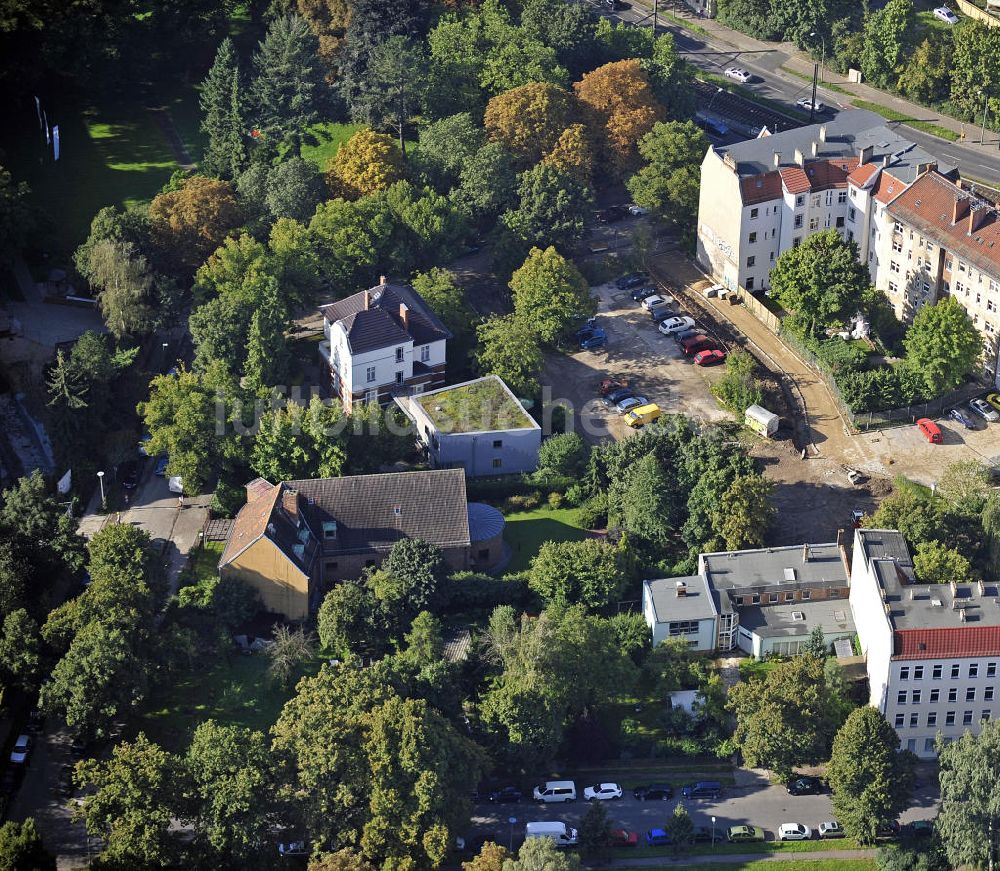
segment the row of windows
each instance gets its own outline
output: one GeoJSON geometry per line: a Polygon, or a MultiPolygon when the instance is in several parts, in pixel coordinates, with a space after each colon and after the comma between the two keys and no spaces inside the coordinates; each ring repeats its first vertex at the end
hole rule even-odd
{"type": "Polygon", "coordinates": [[[669,636],[690,635],[697,634],[699,630],[699,622],[695,620],[690,621],[676,621],[669,623],[668,632],[669,636]]]}
{"type": "MultiPolygon", "coordinates": [[[[956,726],[956,711],[946,711],[944,726],[956,726]]],[[[968,710],[963,712],[962,725],[968,726],[973,724],[974,711],[968,710]]],[[[926,727],[932,727],[938,725],[937,712],[930,712],[926,718],[926,727]]],[[[902,714],[896,714],[894,725],[897,729],[906,727],[906,716],[902,714]]],[[[909,717],[908,728],[919,728],[918,714],[913,713],[909,717]]],[[[991,715],[989,710],[982,710],[980,717],[980,721],[989,721],[991,715]]]]}
{"type": "MultiPolygon", "coordinates": [[[[922,700],[922,690],[914,690],[910,691],[900,690],[897,694],[897,705],[906,705],[909,697],[909,703],[915,705],[920,704],[922,700]]],[[[993,701],[995,689],[992,685],[984,688],[983,701],[993,701]]],[[[976,701],[976,687],[970,687],[966,689],[965,698],[967,702],[976,701]]],[[[958,688],[950,688],[947,694],[947,702],[952,703],[957,702],[958,688]]],[[[929,692],[929,700],[931,704],[939,702],[941,690],[934,689],[929,692]]]]}
{"type": "MultiPolygon", "coordinates": [[[[743,605],[759,605],[762,600],[761,594],[754,594],[737,597],[737,603],[743,605]]],[[[766,599],[767,603],[773,604],[779,601],[779,593],[768,593],[766,599]]],[[[784,602],[790,602],[795,601],[796,596],[795,592],[784,592],[784,602]]],[[[801,590],[799,597],[802,601],[811,599],[811,591],[807,590],[801,590]]]]}
{"type": "MultiPolygon", "coordinates": [[[[923,680],[925,673],[925,666],[919,665],[912,668],[913,680],[923,680]]],[[[980,663],[974,662],[968,665],[968,678],[975,678],[979,676],[980,663]]],[[[943,664],[935,664],[931,670],[931,678],[936,679],[942,679],[944,668],[943,664]]],[[[997,662],[987,662],[986,667],[986,677],[991,678],[997,675],[997,662]]],[[[911,668],[907,666],[900,667],[899,680],[910,680],[911,668]]],[[[951,664],[950,669],[950,678],[957,679],[960,675],[960,664],[951,664]]]]}

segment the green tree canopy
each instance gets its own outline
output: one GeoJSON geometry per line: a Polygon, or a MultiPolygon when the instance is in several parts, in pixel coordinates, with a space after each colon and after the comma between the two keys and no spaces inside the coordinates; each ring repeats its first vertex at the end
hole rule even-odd
{"type": "Polygon", "coordinates": [[[602,611],[617,601],[621,594],[625,578],[616,549],[604,541],[595,539],[587,539],[577,542],[545,541],[531,562],[529,573],[529,585],[546,601],[567,604],[581,603],[593,611],[602,611]]]}
{"type": "Polygon", "coordinates": [[[582,315],[592,314],[596,309],[596,303],[590,292],[588,282],[574,265],[550,246],[546,249],[532,248],[523,264],[513,275],[509,284],[512,294],[516,316],[532,323],[540,338],[545,342],[553,343],[582,315]]]}
{"type": "Polygon", "coordinates": [[[955,297],[948,297],[933,305],[922,306],[916,314],[903,340],[907,355],[905,365],[921,376],[928,396],[935,397],[961,384],[966,374],[973,371],[983,351],[983,339],[966,311],[955,297]]]}
{"type": "Polygon", "coordinates": [[[247,100],[239,67],[238,57],[232,40],[227,37],[220,43],[213,65],[202,84],[199,101],[202,114],[201,130],[209,138],[203,163],[209,171],[216,172],[225,177],[236,177],[245,166],[248,157],[246,145],[250,132],[246,118],[247,100]]]}
{"type": "Polygon", "coordinates": [[[493,316],[476,328],[479,345],[477,360],[481,372],[485,374],[497,374],[519,397],[531,397],[539,392],[538,377],[542,369],[543,357],[537,334],[532,325],[523,319],[512,314],[503,316],[493,316]]]}
{"type": "Polygon", "coordinates": [[[896,818],[907,805],[913,788],[912,755],[899,751],[900,740],[897,733],[876,708],[866,705],[852,711],[834,738],[828,776],[833,793],[833,808],[848,836],[853,837],[862,845],[874,845],[880,825],[896,818]]]}
{"type": "Polygon", "coordinates": [[[956,550],[939,541],[928,541],[919,543],[913,556],[914,572],[923,583],[967,583],[973,580],[972,566],[969,560],[956,550]]]}
{"type": "Polygon", "coordinates": [[[34,222],[35,215],[27,200],[31,190],[25,182],[15,182],[7,170],[0,166],[0,266],[6,268],[12,265],[14,258],[25,244],[29,232],[34,222]]]}
{"type": "Polygon", "coordinates": [[[586,468],[590,452],[589,447],[578,433],[560,433],[552,436],[543,441],[539,453],[539,467],[546,470],[550,470],[560,475],[576,478],[580,476],[586,468]]]}
{"type": "Polygon", "coordinates": [[[549,164],[540,163],[520,176],[518,189],[519,203],[517,208],[504,214],[501,219],[505,227],[525,249],[533,247],[547,248],[551,246],[565,250],[580,240],[585,230],[585,217],[593,202],[592,194],[587,186],[572,176],[549,164]]]}
{"type": "Polygon", "coordinates": [[[0,828],[0,871],[56,871],[56,858],[46,850],[33,818],[29,817],[22,822],[6,821],[0,828]]]}

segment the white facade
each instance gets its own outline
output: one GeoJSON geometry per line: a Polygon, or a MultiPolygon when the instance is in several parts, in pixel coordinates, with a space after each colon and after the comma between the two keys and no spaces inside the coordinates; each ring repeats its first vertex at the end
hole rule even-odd
{"type": "Polygon", "coordinates": [[[643,582],[642,604],[644,616],[652,634],[652,646],[657,646],[665,641],[676,638],[684,639],[691,650],[702,652],[715,651],[717,643],[717,616],[710,596],[700,601],[699,607],[691,608],[693,597],[682,604],[683,612],[672,613],[668,606],[668,596],[677,597],[677,586],[671,581],[669,590],[654,590],[654,585],[661,586],[668,582],[647,580],[643,582]]]}

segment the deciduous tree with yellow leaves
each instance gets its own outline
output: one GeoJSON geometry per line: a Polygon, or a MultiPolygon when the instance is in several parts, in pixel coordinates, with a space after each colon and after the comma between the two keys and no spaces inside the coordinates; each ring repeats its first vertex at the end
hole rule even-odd
{"type": "Polygon", "coordinates": [[[341,145],[334,157],[329,161],[326,170],[326,181],[334,196],[341,196],[350,199],[368,195],[385,188],[403,177],[403,155],[392,136],[377,133],[369,129],[362,129],[341,145]]]}
{"type": "Polygon", "coordinates": [[[564,88],[549,83],[533,82],[510,90],[491,99],[485,111],[484,123],[489,139],[505,144],[523,168],[536,163],[556,146],[562,135],[578,113],[573,95],[564,88]]]}

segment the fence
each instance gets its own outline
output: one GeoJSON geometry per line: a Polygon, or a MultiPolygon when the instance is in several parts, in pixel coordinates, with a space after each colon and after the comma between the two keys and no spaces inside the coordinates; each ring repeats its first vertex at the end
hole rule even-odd
{"type": "Polygon", "coordinates": [[[766,327],[777,335],[781,334],[782,321],[776,314],[769,309],[756,296],[739,286],[737,294],[743,305],[766,327]]]}

